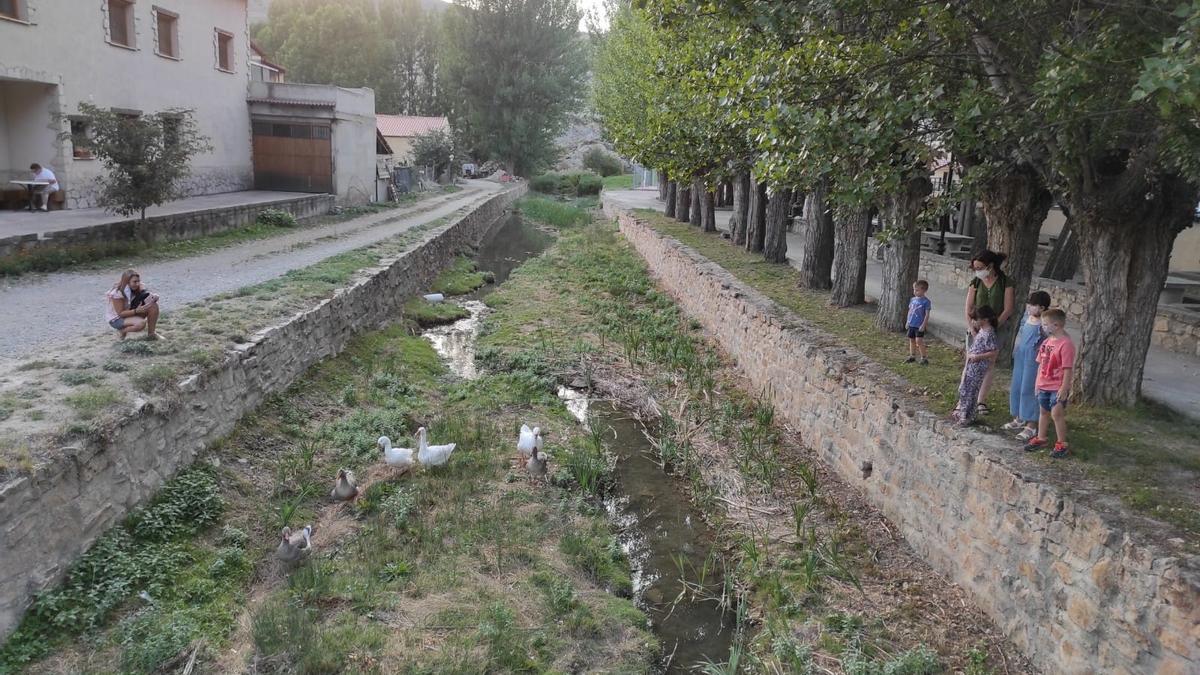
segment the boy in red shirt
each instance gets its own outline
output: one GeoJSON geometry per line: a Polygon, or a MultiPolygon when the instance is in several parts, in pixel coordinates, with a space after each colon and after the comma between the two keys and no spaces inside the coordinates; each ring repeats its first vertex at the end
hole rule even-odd
{"type": "Polygon", "coordinates": [[[1067,438],[1065,411],[1070,390],[1075,354],[1075,345],[1065,330],[1066,314],[1060,309],[1048,309],[1041,314],[1042,330],[1045,337],[1037,349],[1037,362],[1036,393],[1040,409],[1037,435],[1023,447],[1026,452],[1037,451],[1046,446],[1049,423],[1053,421],[1057,438],[1050,457],[1063,458],[1070,454],[1067,438]]]}

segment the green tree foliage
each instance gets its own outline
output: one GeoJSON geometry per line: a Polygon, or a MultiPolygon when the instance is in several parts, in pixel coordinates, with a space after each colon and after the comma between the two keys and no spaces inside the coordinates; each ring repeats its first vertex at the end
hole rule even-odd
{"type": "Polygon", "coordinates": [[[613,176],[622,173],[624,167],[620,158],[607,151],[600,147],[593,147],[586,152],[583,158],[583,167],[589,169],[604,177],[613,176]]]}
{"type": "Polygon", "coordinates": [[[412,149],[414,165],[434,167],[434,176],[439,176],[449,168],[454,156],[454,147],[452,135],[444,129],[435,129],[420,135],[414,139],[412,149]]]}
{"type": "MultiPolygon", "coordinates": [[[[1100,404],[1136,401],[1157,298],[1175,235],[1189,224],[1200,187],[1200,127],[1197,123],[1200,77],[1196,32],[1200,25],[1198,0],[1117,0],[1097,6],[1053,0],[923,3],[894,0],[641,0],[618,12],[596,58],[596,108],[619,151],[678,177],[717,171],[752,153],[757,175],[774,187],[807,189],[825,183],[846,216],[838,225],[843,235],[865,222],[864,209],[879,209],[885,220],[884,236],[897,251],[912,246],[917,214],[949,205],[959,194],[927,202],[922,182],[932,160],[953,156],[966,172],[966,186],[982,199],[989,226],[988,243],[1012,255],[1018,289],[1030,279],[1037,232],[1053,195],[1068,209],[1079,238],[1084,281],[1095,299],[1085,315],[1078,372],[1081,397],[1100,404]]],[[[902,256],[884,285],[898,287],[912,256],[902,256]]]]}
{"type": "Polygon", "coordinates": [[[100,191],[98,200],[102,206],[115,213],[127,216],[137,214],[144,221],[146,209],[180,196],[180,184],[190,173],[190,161],[195,155],[211,150],[208,139],[199,132],[192,114],[186,110],[170,110],[135,117],[118,113],[83,102],[79,108],[81,115],[88,119],[92,135],[89,141],[89,147],[94,157],[101,162],[106,172],[96,180],[100,191]]]}
{"type": "Polygon", "coordinates": [[[448,98],[454,102],[449,114],[455,130],[462,133],[471,155],[502,161],[511,172],[524,175],[550,163],[556,152],[552,141],[565,126],[568,115],[582,100],[587,66],[585,44],[578,34],[579,12],[573,0],[464,0],[449,10],[444,23],[445,47],[442,62],[442,81],[448,98]]]}
{"type": "Polygon", "coordinates": [[[288,69],[288,77],[293,81],[353,87],[369,87],[375,91],[377,111],[389,113],[419,115],[440,115],[446,113],[439,78],[440,16],[423,8],[420,0],[338,0],[275,0],[271,6],[268,21],[257,28],[255,38],[265,51],[288,69]]]}

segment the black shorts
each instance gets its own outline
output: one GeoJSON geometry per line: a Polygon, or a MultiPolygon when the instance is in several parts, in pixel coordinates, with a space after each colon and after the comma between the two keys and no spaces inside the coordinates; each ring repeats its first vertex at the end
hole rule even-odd
{"type": "Polygon", "coordinates": [[[918,338],[923,338],[925,335],[925,331],[919,329],[919,327],[913,326],[907,326],[907,337],[911,339],[918,338]]]}

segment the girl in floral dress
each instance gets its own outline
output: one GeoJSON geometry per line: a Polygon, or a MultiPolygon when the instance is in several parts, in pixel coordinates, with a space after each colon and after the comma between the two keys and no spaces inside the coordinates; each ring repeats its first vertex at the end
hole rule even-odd
{"type": "Polygon", "coordinates": [[[995,310],[991,306],[983,305],[974,309],[969,316],[971,329],[974,337],[967,351],[966,361],[960,383],[958,404],[952,414],[954,420],[964,427],[974,422],[977,411],[978,397],[985,378],[990,370],[999,350],[995,332],[998,322],[995,310]]]}

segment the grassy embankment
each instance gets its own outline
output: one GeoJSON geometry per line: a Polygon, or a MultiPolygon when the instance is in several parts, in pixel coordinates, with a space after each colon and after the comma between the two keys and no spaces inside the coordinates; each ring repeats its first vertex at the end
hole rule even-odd
{"type": "MultiPolygon", "coordinates": [[[[26,253],[0,258],[0,277],[13,277],[32,272],[47,273],[69,268],[73,270],[108,267],[135,266],[158,260],[185,258],[248,242],[272,238],[305,229],[320,227],[371,214],[417,205],[438,196],[457,191],[459,186],[448,186],[439,190],[401,195],[397,201],[347,208],[335,214],[310,218],[300,223],[282,224],[269,218],[262,218],[248,226],[185,240],[145,244],[135,241],[38,248],[26,253]]],[[[421,210],[408,208],[415,214],[421,210]]]]}
{"type": "MultiPolygon", "coordinates": [[[[742,392],[732,371],[704,341],[697,325],[682,316],[672,301],[655,289],[641,261],[608,224],[577,225],[568,205],[533,196],[518,203],[525,215],[550,214],[568,228],[551,252],[526,264],[486,301],[498,310],[485,321],[478,361],[498,371],[612,382],[609,389],[627,397],[654,396],[662,413],[655,425],[654,441],[664,464],[683,479],[697,505],[717,526],[729,554],[713,556],[710,570],[680,570],[698,597],[718,601],[754,622],[743,625],[733,659],[752,672],[807,672],[809,668],[855,672],[934,672],[943,666],[984,674],[990,656],[1000,661],[994,636],[983,642],[990,628],[977,612],[962,611],[957,597],[931,587],[933,575],[881,526],[856,503],[778,429],[772,409],[742,392]],[[726,509],[747,500],[763,505],[726,519],[726,509]],[[703,581],[722,568],[730,584],[714,586],[703,581]],[[961,615],[953,620],[932,619],[949,608],[961,615]],[[934,606],[938,594],[953,600],[934,606]]],[[[734,672],[728,664],[709,664],[712,672],[734,672]]]]}
{"type": "MultiPolygon", "coordinates": [[[[606,465],[603,446],[578,432],[545,378],[524,371],[490,374],[470,383],[450,379],[432,349],[407,320],[356,340],[343,355],[315,367],[291,389],[266,403],[148,505],[101,539],[73,568],[65,585],[43,595],[0,653],[0,673],[24,667],[30,672],[146,673],[178,669],[196,652],[199,672],[275,672],[324,673],[581,671],[646,672],[657,648],[641,613],[627,599],[631,575],[605,520],[580,482],[594,489],[606,465]],[[398,475],[381,464],[374,442],[381,433],[410,448],[419,425],[427,426],[433,442],[458,442],[449,466],[398,475]],[[509,463],[520,421],[538,421],[555,430],[550,449],[561,461],[553,485],[531,484],[509,463]],[[272,558],[280,527],[314,524],[314,555],[288,574],[272,558]],[[338,468],[354,469],[365,492],[354,505],[331,502],[327,496],[338,468]]],[[[448,283],[462,276],[459,269],[442,279],[448,283]]]]}
{"type": "Polygon", "coordinates": [[[628,189],[632,188],[633,182],[633,174],[620,174],[618,175],[608,176],[603,178],[603,187],[606,189],[628,189]]]}
{"type": "MultiPolygon", "coordinates": [[[[1131,410],[1081,405],[1072,406],[1067,413],[1074,459],[1066,462],[1052,461],[1043,453],[1036,456],[1058,471],[1095,480],[1140,513],[1182,529],[1194,542],[1200,533],[1200,510],[1195,509],[1200,489],[1200,425],[1153,403],[1144,401],[1131,410]]],[[[903,363],[907,353],[903,336],[882,332],[874,326],[872,312],[855,309],[830,309],[827,293],[799,288],[797,272],[791,266],[770,264],[723,239],[647,210],[639,210],[656,228],[690,246],[740,279],[820,328],[840,338],[907,380],[935,412],[947,413],[955,406],[962,365],[959,349],[931,340],[929,366],[903,363]]],[[[983,420],[984,427],[997,428],[1008,420],[1008,369],[998,371],[997,384],[988,400],[993,412],[983,420]]],[[[1011,441],[1015,452],[1020,452],[1019,442],[1011,441]]]]}

